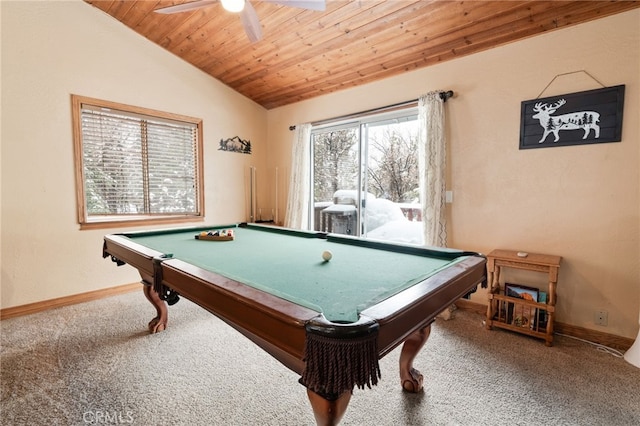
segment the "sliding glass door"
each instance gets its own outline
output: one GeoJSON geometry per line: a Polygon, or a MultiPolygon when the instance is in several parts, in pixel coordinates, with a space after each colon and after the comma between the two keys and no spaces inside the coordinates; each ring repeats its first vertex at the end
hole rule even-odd
{"type": "Polygon", "coordinates": [[[312,131],[313,179],[312,197],[313,203],[313,229],[321,231],[352,235],[359,235],[358,226],[361,202],[358,198],[358,190],[363,184],[361,176],[361,148],[360,126],[356,123],[350,123],[345,125],[325,128],[317,131],[312,131]]]}
{"type": "Polygon", "coordinates": [[[311,219],[314,230],[357,236],[411,243],[419,243],[422,235],[420,215],[417,140],[418,136],[417,115],[415,107],[394,112],[369,116],[356,120],[331,123],[314,127],[312,131],[313,178],[311,219]]]}

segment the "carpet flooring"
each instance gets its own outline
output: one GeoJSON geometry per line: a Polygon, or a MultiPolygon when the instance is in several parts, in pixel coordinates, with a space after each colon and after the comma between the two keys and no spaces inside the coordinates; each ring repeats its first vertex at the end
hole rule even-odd
{"type": "MultiPolygon", "coordinates": [[[[146,324],[156,313],[140,291],[26,316],[0,321],[1,376],[0,425],[76,425],[97,424],[174,425],[314,425],[314,419],[304,388],[296,382],[299,377],[213,315],[184,299],[170,308],[169,328],[156,336],[148,334],[146,324]]],[[[398,348],[381,360],[382,379],[374,389],[356,390],[341,425],[640,425],[640,369],[587,343],[557,335],[554,347],[545,347],[543,341],[505,331],[484,329],[481,315],[458,310],[451,321],[436,320],[430,338],[414,363],[425,376],[425,390],[417,395],[402,392],[397,375],[398,348]]]]}

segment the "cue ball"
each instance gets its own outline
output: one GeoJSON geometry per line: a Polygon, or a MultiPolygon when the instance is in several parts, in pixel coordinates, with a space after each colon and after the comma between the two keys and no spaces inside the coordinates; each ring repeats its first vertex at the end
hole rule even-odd
{"type": "Polygon", "coordinates": [[[332,255],[331,251],[325,250],[322,254],[322,258],[324,261],[328,261],[331,260],[332,256],[332,255]]]}

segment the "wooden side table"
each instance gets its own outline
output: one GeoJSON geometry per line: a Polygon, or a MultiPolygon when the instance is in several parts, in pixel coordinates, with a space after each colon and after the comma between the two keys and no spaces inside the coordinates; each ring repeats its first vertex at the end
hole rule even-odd
{"type": "Polygon", "coordinates": [[[562,257],[553,255],[521,252],[497,249],[487,255],[487,278],[490,286],[489,301],[487,309],[486,329],[494,327],[502,328],[539,338],[544,339],[546,346],[552,346],[553,340],[553,327],[555,316],[556,292],[559,268],[562,257]],[[531,301],[508,296],[500,285],[501,268],[505,267],[544,273],[548,274],[548,298],[546,302],[531,301]],[[525,327],[513,324],[510,320],[509,313],[517,309],[531,312],[538,321],[540,313],[546,311],[546,325],[541,329],[539,322],[535,321],[525,327]]]}

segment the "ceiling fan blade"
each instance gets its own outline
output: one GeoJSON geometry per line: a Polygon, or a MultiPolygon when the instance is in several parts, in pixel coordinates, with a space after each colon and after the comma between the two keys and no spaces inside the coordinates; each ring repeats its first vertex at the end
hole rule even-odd
{"type": "Polygon", "coordinates": [[[240,13],[241,20],[247,36],[252,43],[259,41],[262,37],[262,30],[260,22],[257,14],[251,3],[247,0],[244,8],[240,13]]]}
{"type": "Polygon", "coordinates": [[[219,0],[198,0],[191,2],[162,8],[154,10],[154,12],[164,14],[170,14],[183,12],[203,8],[211,5],[217,2],[219,0]]]}
{"type": "Polygon", "coordinates": [[[326,8],[326,4],[325,0],[263,0],[263,1],[282,5],[287,6],[319,11],[324,11],[326,8]]]}

